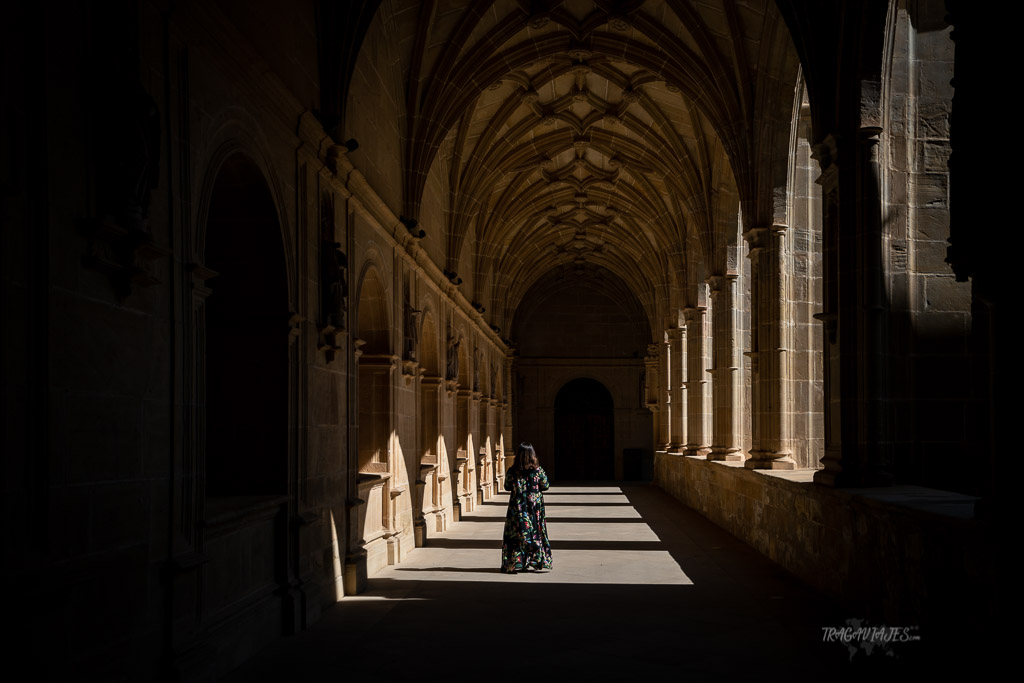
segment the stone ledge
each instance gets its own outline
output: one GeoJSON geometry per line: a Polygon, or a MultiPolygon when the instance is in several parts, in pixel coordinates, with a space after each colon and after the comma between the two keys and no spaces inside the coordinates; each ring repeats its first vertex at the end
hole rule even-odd
{"type": "Polygon", "coordinates": [[[655,456],[655,484],[809,584],[836,598],[851,609],[851,616],[885,620],[889,624],[930,624],[939,628],[965,628],[980,598],[984,558],[983,543],[973,519],[974,497],[911,486],[850,490],[834,489],[765,472],[734,467],[702,459],[659,452],[655,456]]]}

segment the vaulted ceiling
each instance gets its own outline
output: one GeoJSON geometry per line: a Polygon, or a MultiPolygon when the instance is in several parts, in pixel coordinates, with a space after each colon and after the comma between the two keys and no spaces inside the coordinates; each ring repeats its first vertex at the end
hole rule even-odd
{"type": "Polygon", "coordinates": [[[492,303],[491,322],[510,322],[524,293],[550,270],[588,264],[609,269],[629,285],[653,322],[694,296],[695,282],[736,269],[740,210],[746,226],[770,224],[783,212],[786,160],[798,62],[789,34],[774,3],[766,0],[498,1],[394,1],[389,13],[402,55],[406,108],[402,215],[418,219],[430,174],[445,174],[445,269],[475,273],[473,299],[492,303]],[[475,241],[471,263],[460,257],[466,239],[475,241]]]}

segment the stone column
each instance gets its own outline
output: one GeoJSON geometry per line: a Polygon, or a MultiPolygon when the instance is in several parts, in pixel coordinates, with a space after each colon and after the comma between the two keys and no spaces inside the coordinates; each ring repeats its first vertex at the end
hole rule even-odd
{"type": "Polygon", "coordinates": [[[825,311],[817,317],[825,323],[828,343],[825,377],[825,418],[826,436],[824,469],[815,474],[815,482],[832,486],[875,486],[891,484],[892,434],[887,409],[890,402],[887,347],[890,306],[885,289],[886,266],[883,256],[886,249],[882,218],[879,137],[882,129],[865,125],[844,136],[829,135],[814,151],[821,167],[824,208],[823,216],[825,311]]]}
{"type": "Polygon", "coordinates": [[[685,426],[686,404],[684,380],[684,365],[686,356],[684,347],[685,339],[685,330],[677,328],[670,328],[666,333],[668,338],[670,410],[669,416],[670,426],[670,442],[668,450],[673,453],[683,453],[686,445],[686,431],[685,426]]]}
{"type": "Polygon", "coordinates": [[[750,246],[752,288],[752,348],[750,354],[754,370],[752,438],[751,458],[744,465],[749,468],[766,469],[795,469],[795,463],[791,456],[789,426],[790,421],[788,389],[790,378],[785,343],[785,310],[788,300],[783,263],[786,226],[774,225],[754,228],[744,234],[750,246]]]}
{"type": "Polygon", "coordinates": [[[656,451],[667,451],[671,441],[670,427],[669,398],[669,345],[666,341],[658,345],[658,411],[661,416],[658,426],[659,430],[656,451]]]}
{"type": "Polygon", "coordinates": [[[503,409],[504,419],[502,431],[502,439],[504,448],[502,462],[502,476],[510,468],[514,459],[515,447],[513,441],[512,426],[513,373],[514,351],[508,349],[504,366],[505,379],[504,384],[503,409]]]}
{"type": "Polygon", "coordinates": [[[704,320],[706,309],[702,307],[690,307],[683,310],[686,323],[687,361],[687,379],[685,386],[687,397],[687,426],[688,440],[684,451],[685,455],[698,455],[705,456],[711,451],[706,418],[708,386],[706,375],[704,320]]]}
{"type": "Polygon", "coordinates": [[[484,458],[480,456],[480,452],[483,448],[483,437],[481,427],[481,402],[482,394],[478,389],[471,392],[469,403],[470,417],[470,432],[473,444],[473,451],[467,455],[475,461],[476,481],[476,504],[481,505],[485,500],[490,498],[490,483],[487,479],[488,473],[485,466],[486,462],[484,458]]]}
{"type": "Polygon", "coordinates": [[[822,468],[814,474],[814,482],[832,487],[840,482],[842,471],[842,388],[840,366],[838,325],[839,317],[839,197],[838,140],[835,135],[828,135],[823,142],[815,146],[812,157],[818,161],[822,172],[816,182],[822,187],[822,311],[814,315],[824,326],[823,371],[824,413],[824,454],[821,460],[822,468]]]}
{"type": "MultiPolygon", "coordinates": [[[[496,434],[498,424],[497,417],[497,401],[493,395],[486,400],[486,432],[487,436],[485,442],[489,446],[488,451],[488,462],[490,469],[490,481],[492,485],[492,497],[499,489],[499,477],[498,470],[500,469],[501,457],[499,450],[499,441],[496,434]]],[[[493,386],[490,391],[494,391],[493,386]]]]}
{"type": "Polygon", "coordinates": [[[713,398],[713,445],[707,459],[722,461],[743,461],[740,421],[742,409],[742,391],[740,385],[741,374],[738,359],[738,347],[736,315],[736,275],[716,275],[708,279],[712,301],[712,319],[713,339],[712,360],[713,398]]]}
{"type": "Polygon", "coordinates": [[[656,442],[660,435],[660,425],[662,417],[659,404],[659,358],[658,354],[659,344],[649,344],[647,348],[647,354],[644,359],[645,367],[644,390],[644,404],[652,414],[653,434],[656,442]]]}

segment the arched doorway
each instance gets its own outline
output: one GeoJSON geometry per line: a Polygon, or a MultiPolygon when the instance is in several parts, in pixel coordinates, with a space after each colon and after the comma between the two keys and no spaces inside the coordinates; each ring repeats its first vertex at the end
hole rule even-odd
{"type": "Polygon", "coordinates": [[[441,371],[438,331],[432,312],[428,310],[423,317],[419,353],[420,364],[419,459],[415,464],[418,469],[417,483],[418,499],[416,506],[416,546],[423,546],[431,533],[446,530],[451,503],[451,493],[447,453],[443,451],[443,440],[441,436],[441,404],[445,381],[441,371]]]}
{"type": "Polygon", "coordinates": [[[205,360],[206,427],[205,484],[207,497],[219,498],[287,493],[288,304],[286,267],[281,233],[273,198],[260,170],[246,157],[237,153],[226,160],[218,171],[208,207],[204,264],[218,274],[209,280],[211,293],[205,302],[206,355],[205,360]]]}
{"type": "Polygon", "coordinates": [[[555,445],[553,477],[560,481],[577,480],[603,480],[614,479],[615,473],[614,448],[614,408],[612,396],[603,384],[591,378],[579,378],[566,383],[555,397],[555,445]]]}
{"type": "Polygon", "coordinates": [[[368,267],[363,275],[358,292],[356,320],[358,371],[358,496],[361,502],[357,509],[358,546],[356,553],[365,557],[367,574],[358,576],[354,592],[362,592],[364,579],[395,560],[392,546],[396,543],[393,526],[396,504],[389,493],[395,485],[390,443],[392,433],[391,382],[398,358],[392,354],[389,309],[390,300],[382,277],[375,267],[368,267]]]}
{"type": "Polygon", "coordinates": [[[207,274],[208,292],[195,318],[201,345],[195,359],[195,376],[201,381],[198,428],[205,426],[205,446],[199,468],[204,493],[197,544],[205,560],[199,568],[197,598],[201,624],[198,630],[211,640],[203,648],[224,653],[223,665],[230,668],[244,656],[235,638],[247,638],[256,649],[299,623],[286,595],[294,567],[289,551],[288,505],[289,483],[289,304],[285,246],[274,198],[262,172],[251,158],[237,152],[226,159],[216,171],[207,209],[200,272],[207,274]],[[244,630],[217,629],[225,623],[245,624],[244,630]]]}

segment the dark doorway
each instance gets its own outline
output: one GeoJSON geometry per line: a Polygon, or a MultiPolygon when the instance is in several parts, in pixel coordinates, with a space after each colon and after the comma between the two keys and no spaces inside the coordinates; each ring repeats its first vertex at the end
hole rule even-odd
{"type": "Polygon", "coordinates": [[[568,382],[558,393],[555,402],[555,446],[553,478],[561,481],[578,480],[610,480],[615,478],[614,445],[614,407],[611,395],[604,385],[593,379],[581,378],[568,382]]]}
{"type": "Polygon", "coordinates": [[[220,169],[211,196],[206,233],[206,265],[218,273],[210,282],[211,293],[205,304],[206,348],[206,494],[212,497],[233,497],[286,493],[287,483],[288,309],[286,268],[281,233],[273,198],[260,170],[247,158],[238,153],[227,160],[220,169]]]}

